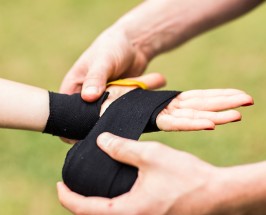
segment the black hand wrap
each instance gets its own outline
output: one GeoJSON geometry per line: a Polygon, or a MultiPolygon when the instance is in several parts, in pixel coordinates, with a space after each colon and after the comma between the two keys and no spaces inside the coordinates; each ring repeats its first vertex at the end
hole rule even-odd
{"type": "Polygon", "coordinates": [[[104,132],[110,132],[116,135],[127,138],[137,140],[143,132],[149,121],[149,125],[147,131],[157,130],[156,121],[156,117],[161,110],[180,92],[172,91],[151,91],[136,89],[124,95],[112,103],[95,125],[84,140],[80,141],[71,148],[67,155],[63,169],[63,179],[66,184],[71,190],[86,196],[95,196],[114,197],[124,193],[130,190],[136,179],[138,170],[134,167],[123,164],[113,160],[109,156],[99,149],[96,144],[96,140],[99,135],[104,132]]]}
{"type": "Polygon", "coordinates": [[[89,103],[82,100],[81,95],[79,94],[68,95],[49,92],[50,104],[50,114],[46,126],[45,130],[42,132],[71,139],[75,139],[80,140],[85,138],[90,130],[91,130],[99,118],[100,110],[102,104],[108,96],[109,93],[106,92],[99,100],[93,103],[89,103]]]}

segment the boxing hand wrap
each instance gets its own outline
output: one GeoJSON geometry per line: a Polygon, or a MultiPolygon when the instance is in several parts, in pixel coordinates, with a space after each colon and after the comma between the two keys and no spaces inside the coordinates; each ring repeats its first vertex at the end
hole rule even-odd
{"type": "Polygon", "coordinates": [[[75,94],[71,95],[61,94],[49,92],[49,97],[50,101],[49,104],[50,110],[50,114],[45,128],[43,133],[48,133],[53,135],[67,138],[80,140],[85,138],[88,133],[93,127],[99,118],[101,106],[102,104],[108,96],[108,92],[104,93],[104,94],[98,101],[91,103],[86,102],[82,99],[80,94],[75,94]]]}
{"type": "MultiPolygon", "coordinates": [[[[114,197],[129,191],[133,185],[137,177],[137,168],[124,164],[118,162],[112,159],[97,146],[96,140],[99,135],[104,132],[109,132],[122,137],[137,140],[143,132],[154,113],[159,113],[180,92],[172,91],[151,91],[139,89],[135,89],[117,99],[107,109],[103,115],[88,134],[85,139],[80,141],[71,148],[67,154],[62,174],[65,184],[73,191],[86,196],[93,196],[114,197]]],[[[156,116],[154,120],[156,125],[156,116]]],[[[154,124],[150,127],[153,128],[154,124]]]]}

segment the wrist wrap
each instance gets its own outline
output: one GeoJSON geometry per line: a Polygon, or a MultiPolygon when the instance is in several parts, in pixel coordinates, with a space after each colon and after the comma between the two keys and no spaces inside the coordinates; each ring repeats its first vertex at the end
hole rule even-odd
{"type": "Polygon", "coordinates": [[[49,102],[50,110],[50,114],[45,128],[43,133],[48,133],[53,135],[67,138],[80,140],[85,138],[88,133],[93,127],[98,120],[102,103],[103,103],[108,96],[109,93],[106,92],[98,101],[91,103],[86,102],[82,100],[80,94],[75,94],[71,95],[61,94],[49,92],[50,104],[49,102]]]}
{"type": "Polygon", "coordinates": [[[138,170],[134,167],[120,163],[112,159],[97,146],[96,140],[99,135],[104,132],[109,132],[122,137],[137,140],[143,132],[145,128],[148,131],[158,130],[156,123],[156,117],[161,110],[170,103],[173,98],[181,92],[171,91],[152,91],[136,89],[116,99],[107,109],[103,115],[88,134],[85,139],[80,141],[71,148],[67,154],[62,173],[65,184],[73,191],[86,196],[93,196],[114,197],[129,191],[133,185],[137,177],[138,170]],[[148,121],[150,125],[147,127],[148,121]]]}

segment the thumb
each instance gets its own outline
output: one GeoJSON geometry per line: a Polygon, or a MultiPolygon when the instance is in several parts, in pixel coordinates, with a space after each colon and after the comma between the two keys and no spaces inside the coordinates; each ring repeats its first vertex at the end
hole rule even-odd
{"type": "Polygon", "coordinates": [[[140,167],[143,163],[142,159],[141,158],[142,152],[142,147],[146,146],[143,144],[141,144],[137,141],[124,138],[116,136],[110,133],[105,132],[107,133],[103,133],[98,137],[97,142],[98,146],[111,157],[116,160],[133,166],[140,167]]]}
{"type": "Polygon", "coordinates": [[[85,80],[82,87],[81,95],[84,100],[90,102],[92,102],[96,100],[102,95],[106,88],[106,84],[109,77],[112,71],[112,67],[108,65],[107,61],[105,62],[101,60],[100,62],[89,67],[88,72],[85,78],[85,80]]]}
{"type": "Polygon", "coordinates": [[[97,100],[102,95],[106,88],[107,76],[106,78],[105,74],[100,73],[96,74],[92,74],[88,73],[82,87],[81,95],[82,99],[88,102],[93,102],[97,100]]]}

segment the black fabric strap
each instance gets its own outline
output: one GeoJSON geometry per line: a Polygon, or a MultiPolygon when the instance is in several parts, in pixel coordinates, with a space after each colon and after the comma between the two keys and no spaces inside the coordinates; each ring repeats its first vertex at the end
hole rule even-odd
{"type": "Polygon", "coordinates": [[[154,129],[154,122],[156,121],[156,117],[150,120],[154,112],[158,114],[179,92],[173,91],[149,91],[140,89],[136,89],[124,95],[112,103],[86,137],[85,139],[80,141],[70,149],[66,157],[62,173],[64,182],[71,190],[86,196],[95,196],[114,197],[129,191],[137,178],[137,168],[120,163],[112,159],[97,147],[96,140],[99,135],[104,132],[109,132],[122,137],[137,140],[143,132],[149,121],[151,122],[147,130],[151,130],[154,129]]]}
{"type": "Polygon", "coordinates": [[[43,133],[48,133],[57,136],[80,140],[85,138],[88,133],[93,127],[99,118],[100,110],[102,104],[108,96],[109,93],[107,92],[97,101],[93,103],[90,103],[83,101],[80,94],[75,94],[71,95],[61,94],[49,92],[50,105],[50,114],[45,128],[43,133]]]}

